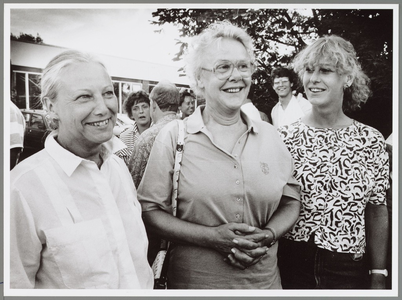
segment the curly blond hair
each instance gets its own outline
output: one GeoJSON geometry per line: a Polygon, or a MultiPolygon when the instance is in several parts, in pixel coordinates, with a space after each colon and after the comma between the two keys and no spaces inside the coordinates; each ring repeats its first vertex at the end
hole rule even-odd
{"type": "Polygon", "coordinates": [[[336,35],[325,35],[306,47],[299,53],[296,56],[293,61],[294,70],[299,76],[302,81],[302,79],[307,67],[311,68],[316,65],[322,59],[331,61],[336,67],[336,70],[339,75],[349,74],[353,79],[352,84],[344,90],[343,110],[346,112],[354,111],[362,106],[360,105],[365,103],[371,94],[370,86],[370,80],[367,75],[363,72],[354,48],[350,42],[336,35]]]}

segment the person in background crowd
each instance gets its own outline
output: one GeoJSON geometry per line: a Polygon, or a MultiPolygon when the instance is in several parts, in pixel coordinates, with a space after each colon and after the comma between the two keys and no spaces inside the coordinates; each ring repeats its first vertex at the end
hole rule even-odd
{"type": "MultiPolygon", "coordinates": [[[[178,118],[177,113],[180,95],[176,86],[172,83],[168,81],[161,81],[155,86],[150,95],[151,103],[151,115],[153,122],[153,126],[146,130],[138,139],[134,147],[129,164],[129,169],[134,183],[137,189],[141,181],[148,162],[149,156],[156,137],[162,128],[170,122],[178,118]]],[[[148,231],[147,232],[149,242],[148,253],[148,260],[151,265],[155,258],[160,246],[160,238],[148,231]]]]}
{"type": "Polygon", "coordinates": [[[148,242],[144,225],[141,218],[141,208],[136,196],[136,191],[127,168],[122,160],[111,153],[111,141],[118,106],[111,79],[102,63],[92,56],[77,51],[69,50],[53,58],[44,70],[41,82],[41,99],[51,118],[54,130],[46,139],[44,149],[23,161],[11,171],[10,228],[10,288],[29,289],[144,289],[153,287],[152,271],[146,260],[148,242]]]}
{"type": "Polygon", "coordinates": [[[285,125],[290,124],[297,120],[311,111],[311,105],[308,100],[303,98],[302,94],[298,94],[297,97],[293,95],[292,91],[293,85],[294,87],[295,75],[292,70],[286,68],[280,67],[281,68],[274,69],[271,74],[271,78],[273,83],[273,88],[278,96],[278,102],[273,108],[271,112],[272,123],[275,127],[279,127],[285,125]]]}
{"type": "Polygon", "coordinates": [[[143,218],[148,229],[173,242],[171,247],[168,274],[168,289],[281,289],[279,270],[277,266],[277,245],[275,241],[292,227],[300,211],[299,185],[292,175],[293,169],[292,159],[273,126],[265,122],[255,122],[242,113],[240,109],[249,92],[255,61],[251,37],[242,29],[227,22],[220,22],[211,25],[196,38],[188,56],[186,73],[190,80],[192,89],[206,99],[206,105],[200,107],[184,121],[186,129],[184,150],[178,186],[177,218],[171,215],[172,176],[178,129],[177,121],[167,124],[156,137],[137,195],[143,207],[143,218]]]}
{"type": "Polygon", "coordinates": [[[10,100],[10,169],[13,169],[19,161],[20,154],[23,150],[24,137],[26,122],[25,124],[25,119],[23,115],[17,106],[10,100]]]}
{"type": "Polygon", "coordinates": [[[362,70],[352,44],[344,39],[335,35],[320,38],[304,49],[295,57],[294,68],[302,81],[307,97],[312,105],[312,110],[296,122],[279,128],[280,135],[287,146],[295,161],[295,176],[301,184],[302,209],[295,225],[280,242],[279,253],[279,263],[283,287],[291,289],[349,289],[384,288],[387,274],[386,265],[388,230],[388,217],[385,194],[388,187],[388,176],[389,168],[384,139],[379,131],[348,117],[345,113],[358,108],[370,96],[369,80],[362,70]]]}
{"type": "Polygon", "coordinates": [[[180,93],[179,109],[181,113],[181,118],[184,119],[190,115],[194,112],[195,104],[195,98],[187,90],[183,89],[180,93]]]}
{"type": "Polygon", "coordinates": [[[247,115],[252,119],[258,121],[264,121],[269,122],[269,120],[268,116],[264,113],[258,110],[251,100],[247,98],[245,101],[245,102],[241,107],[241,111],[247,115]]]}
{"type": "Polygon", "coordinates": [[[150,152],[152,148],[155,139],[160,130],[167,124],[173,120],[177,119],[176,113],[178,108],[180,95],[176,85],[168,81],[161,81],[152,89],[150,96],[151,103],[150,114],[153,121],[153,126],[143,132],[143,133],[136,141],[130,160],[129,167],[135,186],[138,187],[141,180],[147,164],[150,152]]]}
{"type": "Polygon", "coordinates": [[[131,93],[124,102],[123,106],[125,111],[129,117],[135,121],[134,126],[127,129],[121,133],[119,137],[127,146],[130,152],[132,152],[135,143],[138,138],[144,131],[150,127],[152,122],[150,114],[150,102],[148,94],[144,91],[141,90],[136,92],[131,93]]]}

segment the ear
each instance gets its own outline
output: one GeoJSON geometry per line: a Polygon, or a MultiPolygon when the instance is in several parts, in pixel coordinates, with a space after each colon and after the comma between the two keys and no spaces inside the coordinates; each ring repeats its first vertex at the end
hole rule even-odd
{"type": "Polygon", "coordinates": [[[201,78],[201,73],[199,74],[198,75],[196,79],[197,84],[200,89],[201,89],[205,88],[204,81],[203,83],[203,78],[201,78]]]}
{"type": "Polygon", "coordinates": [[[353,76],[350,74],[346,76],[345,81],[345,85],[349,87],[352,85],[354,78],[354,76],[353,76]]]}
{"type": "Polygon", "coordinates": [[[52,102],[48,97],[44,97],[43,99],[44,105],[46,109],[49,113],[55,113],[54,108],[55,110],[55,106],[52,102]]]}

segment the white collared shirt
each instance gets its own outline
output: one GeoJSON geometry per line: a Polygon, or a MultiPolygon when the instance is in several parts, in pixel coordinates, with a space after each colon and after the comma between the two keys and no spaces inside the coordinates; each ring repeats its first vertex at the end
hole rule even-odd
{"type": "Polygon", "coordinates": [[[148,243],[144,226],[141,217],[141,209],[131,177],[123,161],[111,153],[111,145],[104,144],[102,153],[103,163],[101,169],[93,162],[77,156],[60,146],[51,134],[45,142],[45,149],[28,158],[15,167],[11,173],[11,242],[11,265],[10,288],[88,288],[141,289],[153,287],[153,275],[146,259],[148,243]]]}
{"type": "Polygon", "coordinates": [[[308,100],[303,98],[300,93],[296,98],[293,94],[285,110],[280,101],[273,107],[271,114],[273,125],[277,128],[281,126],[290,124],[296,121],[302,117],[310,111],[312,106],[308,100]]]}

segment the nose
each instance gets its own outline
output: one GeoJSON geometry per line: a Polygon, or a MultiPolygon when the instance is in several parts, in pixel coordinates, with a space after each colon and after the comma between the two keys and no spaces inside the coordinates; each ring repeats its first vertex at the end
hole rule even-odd
{"type": "Polygon", "coordinates": [[[319,71],[317,70],[316,70],[311,74],[310,78],[310,82],[315,83],[320,81],[319,71]]]}
{"type": "Polygon", "coordinates": [[[94,100],[95,105],[94,112],[96,115],[106,115],[109,111],[110,110],[115,110],[114,108],[117,104],[117,100],[115,96],[111,98],[103,97],[104,96],[100,93],[95,95],[94,94],[95,102],[94,100]]]}
{"type": "Polygon", "coordinates": [[[243,78],[243,77],[240,72],[236,66],[234,66],[230,76],[229,79],[233,79],[238,80],[240,77],[240,79],[243,78]]]}

